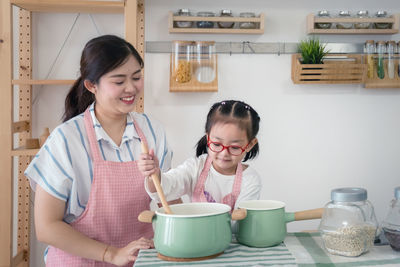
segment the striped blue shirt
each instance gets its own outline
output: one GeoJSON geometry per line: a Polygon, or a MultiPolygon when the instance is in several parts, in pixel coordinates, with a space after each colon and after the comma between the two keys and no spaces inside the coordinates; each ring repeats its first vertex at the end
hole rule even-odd
{"type": "MultiPolygon", "coordinates": [[[[90,147],[84,123],[84,116],[81,114],[55,128],[40,150],[34,158],[24,173],[30,181],[32,189],[35,190],[37,184],[53,196],[66,202],[67,206],[66,211],[64,216],[64,220],[69,223],[75,220],[85,209],[89,196],[93,175],[93,165],[91,157],[92,153],[90,147]]],[[[166,134],[161,124],[155,120],[142,113],[131,112],[127,118],[127,122],[120,146],[117,146],[104,130],[97,119],[94,112],[94,103],[90,107],[90,111],[101,156],[107,161],[122,162],[132,161],[138,159],[141,149],[139,136],[134,127],[132,118],[134,118],[143,132],[147,140],[149,148],[154,150],[160,162],[160,168],[164,171],[168,170],[171,165],[172,152],[169,148],[166,139],[166,134]]]]}

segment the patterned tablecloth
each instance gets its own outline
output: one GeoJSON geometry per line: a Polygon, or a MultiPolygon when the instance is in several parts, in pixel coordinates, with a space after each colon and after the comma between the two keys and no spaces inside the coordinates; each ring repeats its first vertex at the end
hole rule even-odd
{"type": "Polygon", "coordinates": [[[266,248],[255,248],[249,247],[232,242],[229,247],[223,254],[213,259],[193,262],[177,262],[163,261],[157,257],[157,253],[155,249],[145,250],[140,251],[137,260],[134,265],[135,267],[146,266],[248,266],[298,266],[302,267],[317,266],[329,267],[334,266],[346,267],[350,266],[384,266],[388,267],[395,266],[400,266],[400,252],[395,252],[388,245],[382,246],[374,246],[369,252],[357,257],[347,257],[332,255],[327,252],[323,247],[322,240],[318,233],[289,233],[284,242],[278,246],[266,248]]]}

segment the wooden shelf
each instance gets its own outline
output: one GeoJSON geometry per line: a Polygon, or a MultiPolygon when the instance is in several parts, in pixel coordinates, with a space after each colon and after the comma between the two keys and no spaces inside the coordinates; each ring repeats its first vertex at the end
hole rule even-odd
{"type": "Polygon", "coordinates": [[[89,1],[67,0],[62,0],[58,1],[52,0],[11,0],[10,2],[14,5],[26,10],[34,12],[50,12],[73,13],[124,13],[124,1],[89,1]]]}
{"type": "Polygon", "coordinates": [[[15,85],[71,85],[77,80],[12,80],[12,84],[15,85]]]}
{"type": "Polygon", "coordinates": [[[399,14],[394,14],[388,18],[373,18],[375,17],[367,18],[325,18],[317,17],[313,14],[309,14],[307,17],[307,33],[310,34],[389,34],[397,34],[399,31],[399,14]],[[315,23],[340,23],[338,22],[347,23],[361,23],[365,22],[376,23],[391,23],[392,25],[391,29],[357,29],[353,28],[349,29],[339,29],[335,28],[325,29],[321,29],[315,28],[315,23]]]}
{"type": "MultiPolygon", "coordinates": [[[[395,65],[394,69],[395,69],[394,77],[393,79],[389,78],[388,73],[388,59],[384,59],[384,72],[385,74],[383,79],[380,79],[377,74],[377,58],[375,58],[374,61],[373,76],[370,77],[366,76],[365,83],[365,88],[400,88],[400,78],[398,74],[397,64],[398,60],[399,59],[395,59],[395,65]]],[[[364,62],[367,62],[367,55],[364,55],[364,62]]]]}
{"type": "Polygon", "coordinates": [[[253,18],[233,17],[210,17],[188,16],[175,16],[173,12],[169,11],[169,32],[172,33],[215,33],[238,34],[264,34],[264,14],[262,13],[257,17],[253,18]],[[200,21],[225,22],[235,22],[234,28],[218,28],[217,23],[215,23],[214,28],[196,28],[195,25],[191,28],[183,28],[175,27],[175,22],[179,21],[191,21],[195,22],[200,21]],[[241,22],[254,22],[259,27],[255,29],[242,29],[237,26],[241,22]]]}
{"type": "Polygon", "coordinates": [[[39,149],[27,149],[23,147],[19,147],[21,148],[13,149],[11,152],[11,156],[35,156],[39,151],[39,149]]]}

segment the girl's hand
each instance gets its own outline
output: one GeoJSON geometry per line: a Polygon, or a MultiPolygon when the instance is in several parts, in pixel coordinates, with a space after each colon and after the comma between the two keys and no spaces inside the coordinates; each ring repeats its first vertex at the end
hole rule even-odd
{"type": "Polygon", "coordinates": [[[152,240],[147,239],[143,237],[139,239],[134,241],[133,241],[126,246],[122,248],[109,247],[106,252],[104,256],[104,261],[118,266],[122,266],[127,264],[136,260],[139,249],[147,249],[154,248],[154,244],[152,240]]]}
{"type": "Polygon", "coordinates": [[[160,173],[159,164],[158,158],[154,155],[154,151],[155,150],[151,149],[148,154],[142,153],[139,158],[138,163],[138,167],[140,172],[146,177],[150,176],[155,173],[160,173]]]}

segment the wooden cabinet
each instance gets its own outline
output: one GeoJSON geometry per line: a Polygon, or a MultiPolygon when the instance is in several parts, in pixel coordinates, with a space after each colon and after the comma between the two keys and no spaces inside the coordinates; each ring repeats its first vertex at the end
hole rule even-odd
{"type": "MultiPolygon", "coordinates": [[[[0,266],[29,266],[30,234],[30,189],[29,182],[23,174],[31,159],[38,151],[38,149],[24,149],[25,140],[31,138],[32,96],[32,86],[39,85],[70,85],[75,81],[66,79],[56,80],[36,80],[32,78],[32,42],[31,19],[32,12],[93,13],[119,13],[124,15],[125,33],[125,39],[134,45],[142,56],[144,55],[144,0],[97,1],[69,0],[2,0],[0,4],[0,54],[2,61],[0,68],[1,73],[0,84],[2,95],[0,109],[2,129],[0,133],[1,158],[0,162],[2,171],[0,193],[1,197],[0,206],[2,213],[0,220],[0,266]],[[19,33],[15,35],[18,40],[18,55],[14,57],[12,38],[14,30],[19,33]],[[17,238],[16,242],[17,254],[13,255],[13,223],[17,225],[17,238]],[[13,25],[13,6],[20,8],[17,19],[19,25],[13,25]],[[14,79],[12,68],[14,64],[18,66],[18,78],[14,79]],[[17,178],[13,174],[13,159],[17,159],[17,178]],[[15,190],[17,194],[17,207],[13,207],[15,190]],[[18,113],[18,120],[14,121],[13,113],[16,109],[18,113]],[[17,188],[13,188],[14,179],[17,179],[17,188]],[[14,137],[18,137],[18,144],[14,144],[14,137]],[[13,215],[15,209],[17,212],[15,223],[13,215]],[[18,95],[18,99],[14,99],[14,95],[18,95]],[[13,58],[17,59],[18,63],[14,62],[13,58]]],[[[136,111],[143,112],[143,93],[138,100],[136,111]]]]}

